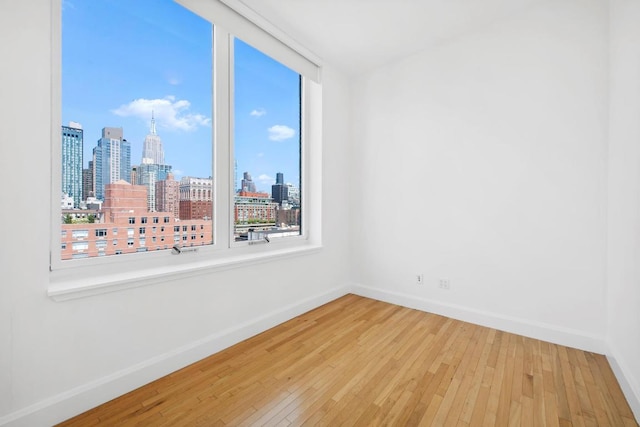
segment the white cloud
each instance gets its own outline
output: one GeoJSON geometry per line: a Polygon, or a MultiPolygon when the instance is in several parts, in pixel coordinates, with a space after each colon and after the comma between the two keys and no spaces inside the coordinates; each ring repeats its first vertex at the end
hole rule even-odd
{"type": "Polygon", "coordinates": [[[274,125],[268,129],[269,135],[269,139],[273,141],[280,141],[291,138],[295,135],[294,129],[284,125],[274,125]]]}
{"type": "Polygon", "coordinates": [[[257,179],[260,183],[264,185],[271,185],[275,183],[275,179],[272,177],[266,174],[260,174],[257,179]]]}
{"type": "Polygon", "coordinates": [[[176,100],[174,96],[168,96],[161,99],[146,99],[142,98],[134,100],[127,104],[124,104],[110,112],[119,116],[128,117],[138,117],[146,121],[150,120],[151,114],[153,112],[158,127],[171,130],[193,131],[202,126],[211,126],[211,119],[201,114],[189,112],[191,104],[188,100],[176,100]]]}
{"type": "Polygon", "coordinates": [[[257,109],[255,109],[250,112],[250,115],[256,117],[260,117],[266,114],[267,113],[265,109],[261,108],[257,109]]]}

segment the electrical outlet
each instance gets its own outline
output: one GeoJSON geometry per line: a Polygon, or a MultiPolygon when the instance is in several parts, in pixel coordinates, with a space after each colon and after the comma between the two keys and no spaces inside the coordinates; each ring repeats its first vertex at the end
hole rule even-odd
{"type": "Polygon", "coordinates": [[[440,279],[439,282],[439,288],[445,289],[446,290],[450,290],[450,280],[448,279],[440,279]]]}
{"type": "Polygon", "coordinates": [[[416,275],[416,283],[417,285],[421,285],[424,284],[424,275],[421,273],[416,275]]]}

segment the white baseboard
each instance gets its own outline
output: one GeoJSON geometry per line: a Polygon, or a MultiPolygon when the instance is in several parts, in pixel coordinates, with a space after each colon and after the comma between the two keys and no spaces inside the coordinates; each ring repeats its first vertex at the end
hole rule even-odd
{"type": "Polygon", "coordinates": [[[209,336],[133,366],[51,397],[0,418],[0,426],[25,427],[51,426],[90,409],[213,354],[317,307],[345,295],[350,292],[350,286],[341,286],[319,295],[314,296],[209,336]]]}
{"type": "Polygon", "coordinates": [[[587,334],[583,332],[548,324],[478,310],[462,306],[444,303],[397,292],[393,292],[356,284],[352,288],[353,293],[362,296],[452,318],[463,321],[557,344],[605,355],[606,348],[604,338],[587,334]]]}
{"type": "Polygon", "coordinates": [[[637,378],[634,378],[623,359],[614,348],[609,347],[609,351],[607,353],[607,359],[617,379],[637,422],[640,421],[640,384],[637,378]]]}

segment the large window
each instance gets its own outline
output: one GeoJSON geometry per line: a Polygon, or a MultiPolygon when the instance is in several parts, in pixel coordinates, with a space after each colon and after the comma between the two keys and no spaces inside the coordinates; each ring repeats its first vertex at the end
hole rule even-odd
{"type": "MultiPolygon", "coordinates": [[[[190,183],[196,181],[210,190],[213,182],[212,153],[212,24],[172,1],[81,0],[62,4],[62,104],[63,200],[73,199],[73,206],[60,212],[62,229],[93,228],[98,239],[105,227],[124,231],[131,224],[147,224],[151,215],[157,224],[159,214],[168,217],[170,222],[181,222],[206,227],[208,236],[193,243],[208,245],[213,243],[213,205],[211,197],[191,197],[190,183]],[[74,162],[68,161],[71,144],[81,147],[74,162]],[[87,212],[93,216],[90,222],[75,212],[87,212]],[[81,167],[82,171],[70,171],[70,166],[81,167]],[[82,188],[70,195],[68,189],[82,188]]],[[[99,255],[136,253],[138,248],[146,246],[143,239],[136,245],[112,245],[99,255]]],[[[96,239],[89,240],[89,256],[98,256],[96,239]]],[[[63,260],[72,258],[72,250],[64,250],[60,255],[63,260]]],[[[148,250],[165,250],[161,245],[148,245],[148,250]]],[[[146,228],[140,227],[139,234],[143,235],[146,228]]]]}
{"type": "Polygon", "coordinates": [[[269,239],[299,235],[301,228],[300,166],[301,152],[300,126],[301,112],[301,75],[295,72],[239,39],[234,38],[234,125],[233,129],[235,162],[234,203],[234,241],[269,239]]]}
{"type": "Polygon", "coordinates": [[[129,271],[149,267],[140,260],[172,259],[169,265],[224,258],[224,252],[254,254],[301,245],[309,238],[308,208],[308,163],[309,109],[319,109],[319,67],[287,42],[283,43],[276,29],[264,30],[254,22],[269,26],[268,21],[247,17],[220,0],[82,0],[60,3],[60,78],[59,110],[54,109],[54,140],[59,161],[53,161],[53,190],[52,271],[135,260],[129,271]],[[162,218],[163,227],[152,229],[161,239],[145,239],[147,224],[158,224],[162,218]],[[128,239],[114,239],[106,246],[105,238],[120,234],[128,239]],[[193,258],[172,256],[191,253],[193,258]]]}

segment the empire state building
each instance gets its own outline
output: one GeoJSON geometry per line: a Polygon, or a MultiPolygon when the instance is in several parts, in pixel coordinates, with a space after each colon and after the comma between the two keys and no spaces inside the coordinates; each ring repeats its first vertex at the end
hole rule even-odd
{"type": "Polygon", "coordinates": [[[159,135],[157,135],[154,116],[152,111],[150,133],[146,135],[143,145],[142,162],[144,164],[153,164],[164,165],[164,152],[161,139],[159,135]]]}
{"type": "Polygon", "coordinates": [[[143,144],[143,148],[141,164],[135,168],[136,176],[136,184],[147,186],[147,205],[148,211],[153,212],[167,208],[163,200],[164,194],[162,185],[170,176],[172,167],[165,164],[164,152],[161,139],[156,130],[156,126],[154,116],[152,111],[150,133],[146,135],[143,144]],[[160,185],[159,201],[157,197],[157,187],[156,183],[160,185]]]}

